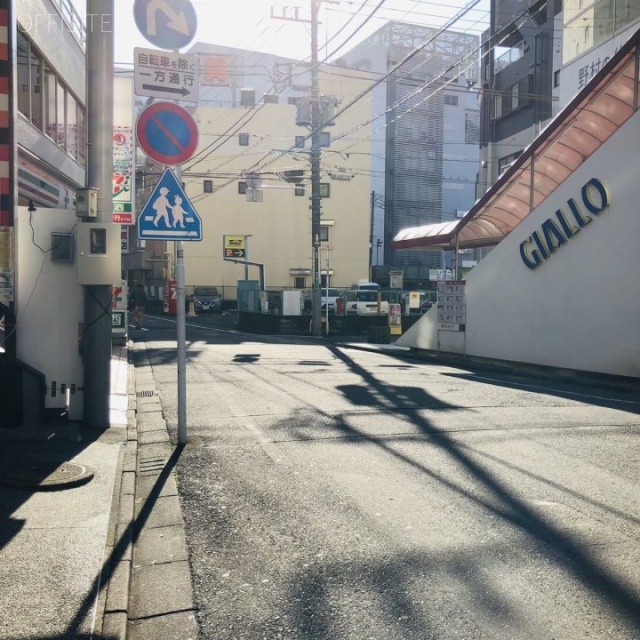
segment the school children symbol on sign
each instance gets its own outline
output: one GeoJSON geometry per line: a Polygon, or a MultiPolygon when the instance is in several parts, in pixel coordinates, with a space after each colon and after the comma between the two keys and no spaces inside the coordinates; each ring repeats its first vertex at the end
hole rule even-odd
{"type": "Polygon", "coordinates": [[[202,240],[202,223],[200,218],[192,204],[189,200],[172,170],[167,168],[164,172],[138,218],[138,235],[139,239],[160,240],[175,240],[198,241],[202,240]]]}

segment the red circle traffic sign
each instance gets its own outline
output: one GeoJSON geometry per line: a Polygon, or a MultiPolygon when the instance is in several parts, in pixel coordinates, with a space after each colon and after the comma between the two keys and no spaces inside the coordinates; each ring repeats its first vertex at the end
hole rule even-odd
{"type": "Polygon", "coordinates": [[[173,103],[165,102],[157,102],[148,106],[142,111],[137,120],[136,127],[137,140],[144,153],[153,160],[164,165],[179,165],[191,158],[197,146],[198,140],[198,133],[197,126],[190,113],[182,107],[173,103]]]}

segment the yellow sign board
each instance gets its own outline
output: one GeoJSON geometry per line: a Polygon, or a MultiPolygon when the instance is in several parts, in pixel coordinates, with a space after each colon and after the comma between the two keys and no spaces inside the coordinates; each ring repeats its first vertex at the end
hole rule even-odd
{"type": "Polygon", "coordinates": [[[239,235],[224,235],[224,257],[239,258],[245,257],[245,236],[239,235]]]}

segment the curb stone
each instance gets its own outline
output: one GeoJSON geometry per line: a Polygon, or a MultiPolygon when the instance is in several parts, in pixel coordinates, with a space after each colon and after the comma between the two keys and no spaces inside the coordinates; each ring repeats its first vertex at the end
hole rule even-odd
{"type": "Polygon", "coordinates": [[[197,640],[198,633],[184,525],[174,469],[181,449],[172,445],[146,350],[146,343],[134,343],[143,363],[135,376],[135,387],[132,394],[136,399],[135,419],[137,452],[135,470],[135,489],[132,503],[133,513],[133,547],[127,615],[128,619],[126,639],[133,640],[197,640]]]}
{"type": "Polygon", "coordinates": [[[117,485],[114,490],[107,546],[105,556],[110,559],[108,568],[107,583],[102,596],[104,600],[102,622],[102,628],[97,630],[99,637],[110,640],[126,640],[131,580],[131,569],[133,552],[135,479],[137,463],[137,434],[135,384],[135,371],[131,358],[131,352],[128,348],[127,391],[128,395],[126,443],[121,452],[116,477],[117,485]]]}

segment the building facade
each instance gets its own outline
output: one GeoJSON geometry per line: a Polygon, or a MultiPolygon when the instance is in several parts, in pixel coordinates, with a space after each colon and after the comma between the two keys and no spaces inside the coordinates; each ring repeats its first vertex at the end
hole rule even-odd
{"type": "Polygon", "coordinates": [[[559,83],[561,60],[557,17],[562,9],[561,1],[533,3],[524,7],[515,0],[492,0],[489,30],[483,35],[481,73],[481,164],[478,183],[478,197],[483,194],[535,138],[549,119],[558,111],[559,101],[552,85],[559,83]]]}
{"type": "MultiPolygon", "coordinates": [[[[203,222],[202,242],[186,242],[184,251],[187,292],[199,285],[217,286],[227,301],[237,299],[238,280],[259,280],[259,265],[263,265],[264,283],[267,289],[309,289],[312,285],[312,270],[310,138],[310,105],[311,77],[308,66],[295,61],[264,54],[199,43],[193,46],[190,53],[198,55],[201,72],[200,102],[186,105],[198,125],[198,146],[192,158],[179,167],[185,192],[203,222]],[[229,242],[242,239],[244,258],[254,264],[246,266],[225,258],[234,257],[229,242]]],[[[368,103],[358,102],[343,113],[339,111],[371,84],[371,74],[323,64],[317,71],[325,124],[321,133],[321,239],[320,258],[321,284],[340,288],[369,277],[371,159],[370,127],[359,126],[369,117],[368,103]]],[[[163,255],[166,276],[170,279],[174,262],[170,242],[163,251],[148,241],[146,251],[152,250],[156,260],[163,255]]],[[[158,170],[148,166],[140,177],[140,183],[154,183],[158,170]]]]}
{"type": "Polygon", "coordinates": [[[536,2],[525,7],[511,0],[491,0],[491,27],[483,36],[481,126],[481,165],[478,187],[478,196],[482,195],[537,136],[548,123],[599,71],[636,30],[640,15],[640,4],[620,0],[536,2]]]}
{"type": "Polygon", "coordinates": [[[640,31],[636,31],[473,207],[466,218],[453,228],[406,230],[402,245],[421,247],[454,243],[462,247],[493,246],[493,250],[470,272],[463,283],[444,288],[437,304],[396,343],[407,347],[449,353],[471,360],[476,358],[518,368],[524,363],[553,368],[559,374],[578,371],[639,379],[640,337],[637,319],[640,309],[640,286],[629,260],[611,260],[611,246],[622,256],[634,256],[640,230],[636,203],[640,196],[636,172],[636,143],[640,129],[638,66],[640,31]]]}
{"type": "Polygon", "coordinates": [[[68,391],[82,386],[82,368],[77,350],[69,349],[69,344],[77,344],[78,326],[82,319],[82,289],[76,283],[74,266],[60,262],[55,238],[72,237],[75,224],[75,191],[85,184],[86,145],[85,121],[86,65],[83,22],[70,3],[59,0],[15,1],[3,4],[0,17],[2,39],[0,50],[3,137],[2,142],[2,211],[0,222],[0,315],[3,332],[0,337],[1,426],[18,426],[27,419],[40,420],[36,407],[68,405],[68,391]],[[62,326],[54,341],[46,340],[42,325],[53,314],[62,326]],[[60,286],[67,276],[71,286],[60,286]],[[30,388],[34,392],[30,400],[26,400],[30,388]],[[26,415],[32,407],[34,415],[26,415]]]}
{"type": "Polygon", "coordinates": [[[373,245],[382,249],[374,263],[389,265],[404,271],[409,280],[414,280],[421,270],[428,280],[428,269],[441,269],[447,265],[443,251],[416,252],[398,251],[390,249],[390,240],[404,227],[456,219],[472,206],[474,201],[479,148],[479,107],[474,86],[476,81],[479,39],[473,35],[391,21],[340,59],[349,67],[373,72],[377,84],[371,95],[371,112],[373,120],[372,186],[376,197],[373,201],[374,232],[373,245]]]}

